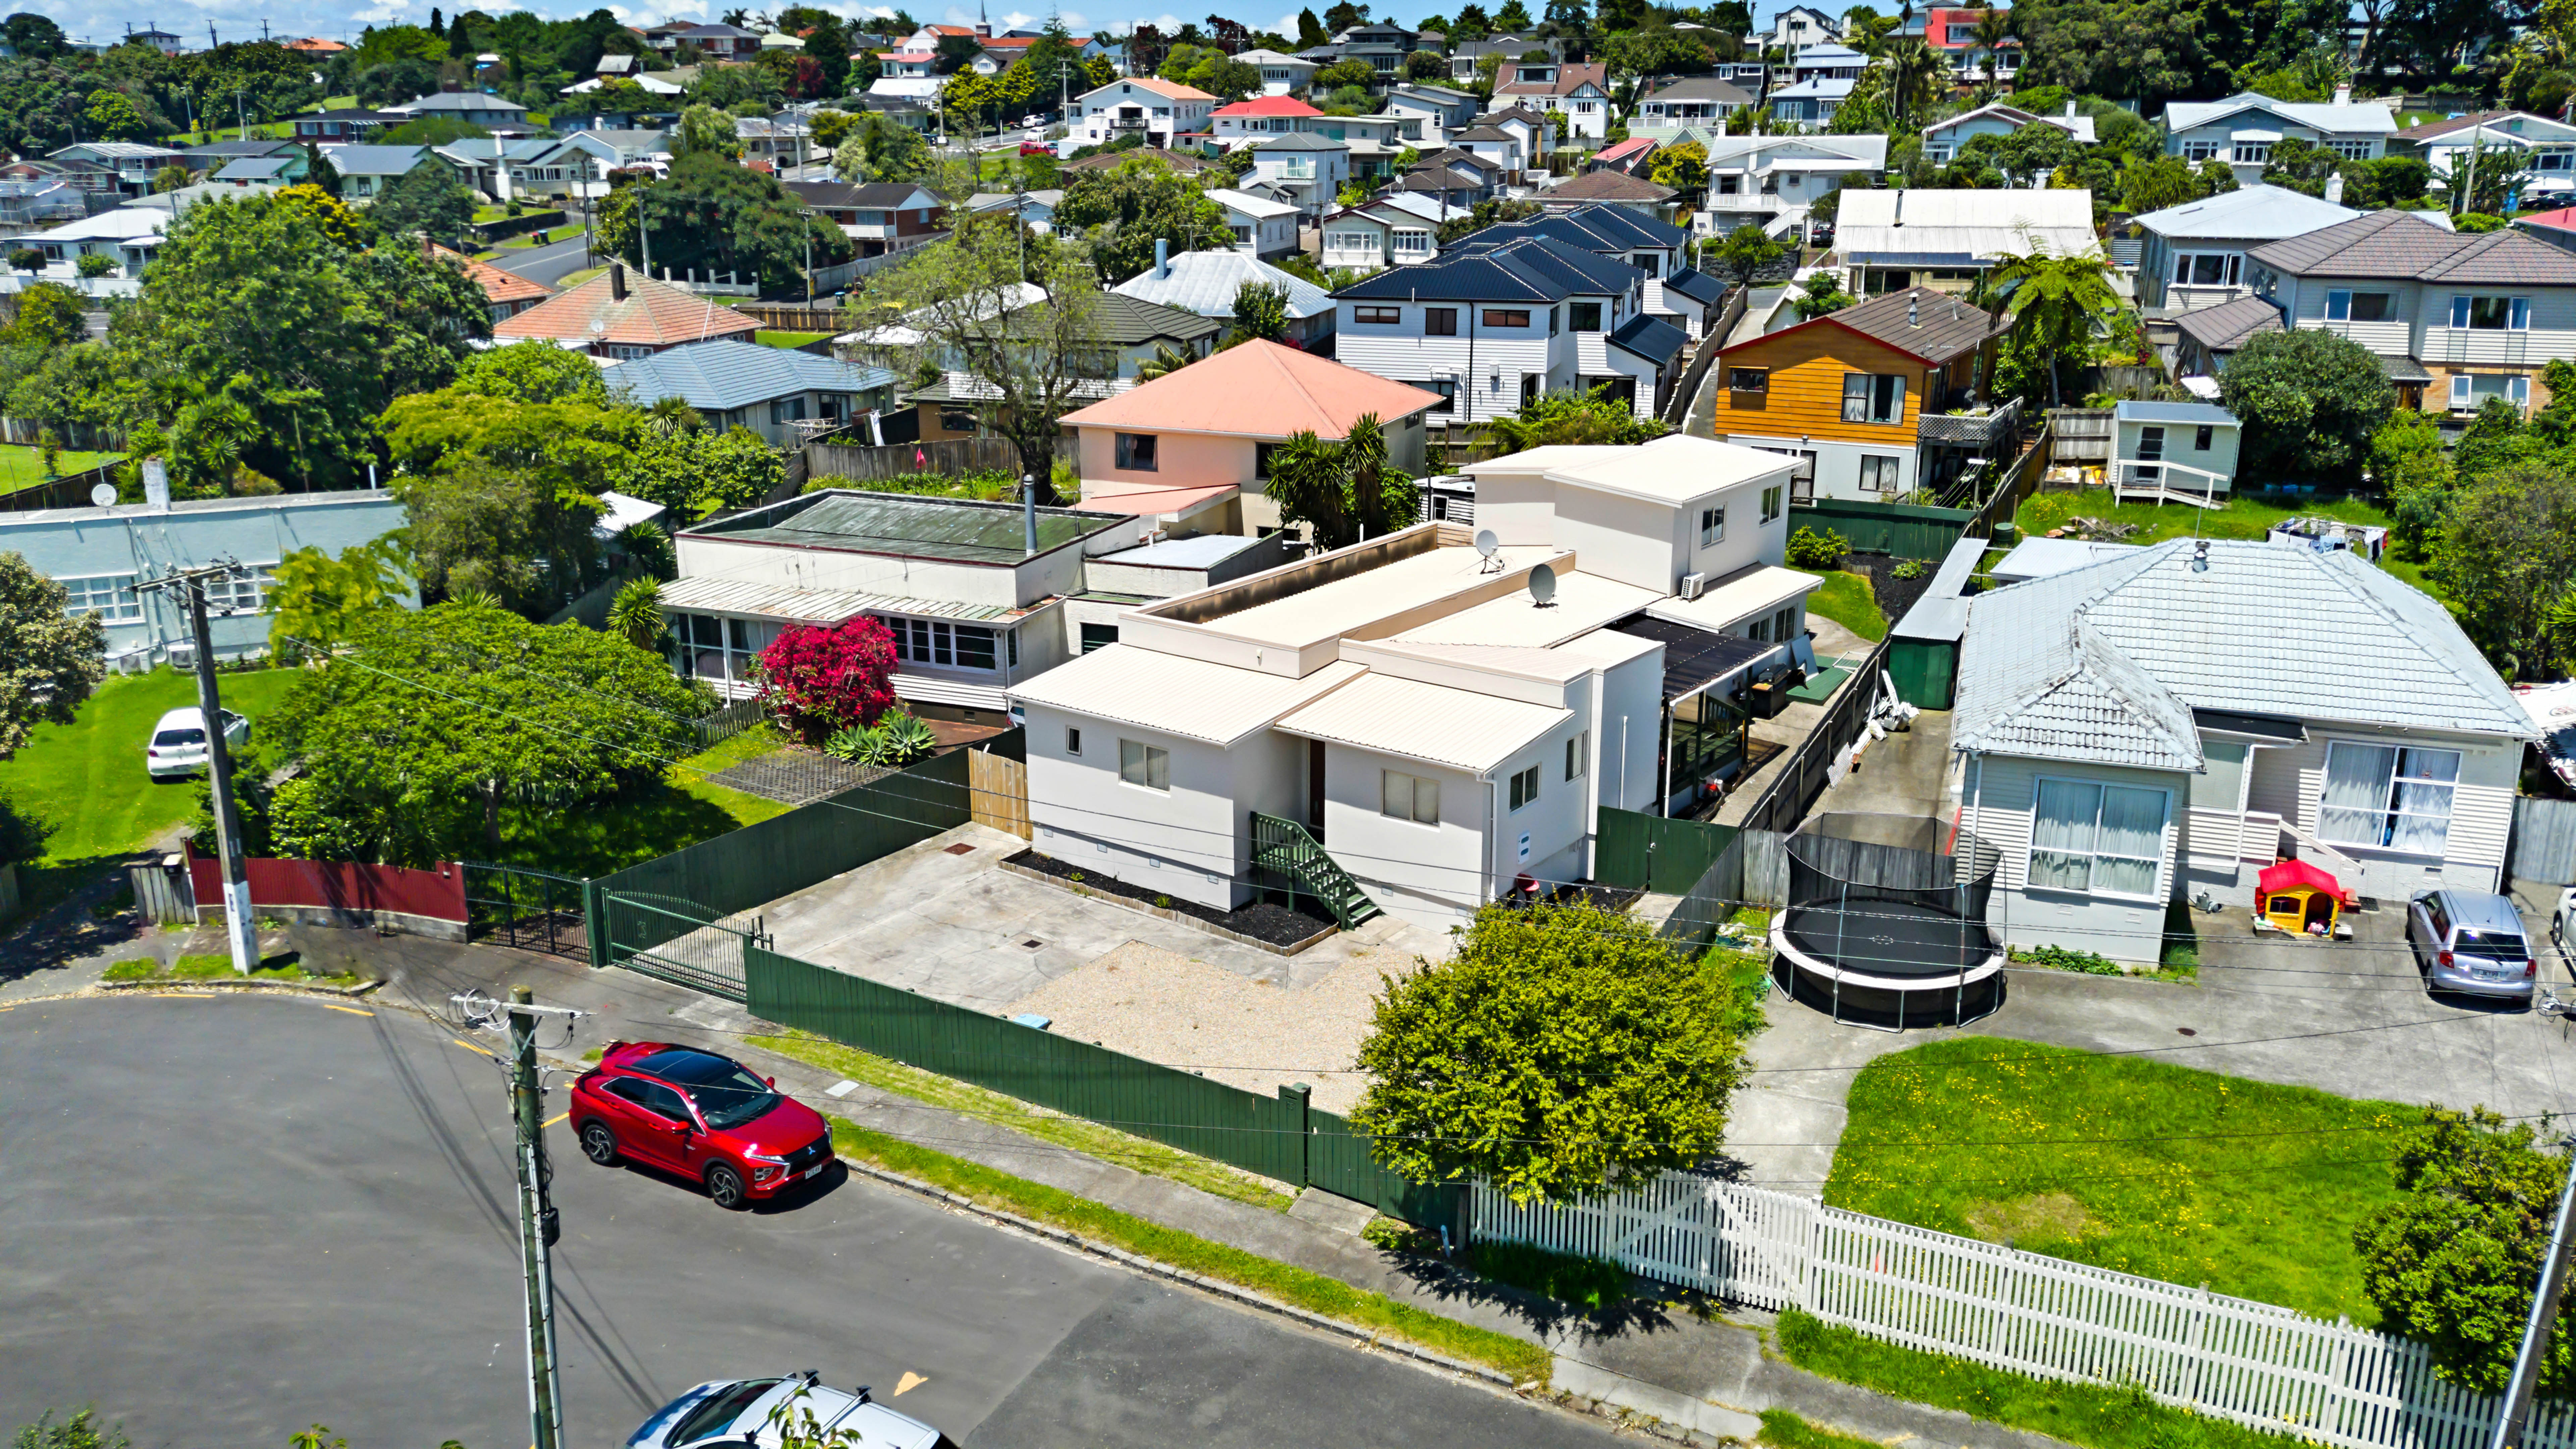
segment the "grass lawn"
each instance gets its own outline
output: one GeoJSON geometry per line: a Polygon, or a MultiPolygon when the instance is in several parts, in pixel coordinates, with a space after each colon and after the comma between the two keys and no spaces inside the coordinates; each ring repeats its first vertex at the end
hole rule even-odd
{"type": "Polygon", "coordinates": [[[665,787],[644,794],[587,805],[571,812],[503,810],[501,863],[525,865],[577,876],[598,877],[782,814],[792,807],[709,782],[704,777],[781,747],[781,742],[766,724],[677,762],[665,787]]]}
{"type": "MultiPolygon", "coordinates": [[[[0,495],[44,483],[47,477],[41,450],[33,446],[17,445],[0,445],[0,495]]],[[[65,449],[60,452],[57,465],[60,473],[66,475],[76,474],[122,458],[123,454],[65,449]]]]}
{"type": "Polygon", "coordinates": [[[832,333],[764,329],[755,333],[755,341],[761,345],[789,349],[795,349],[832,337],[832,333]]]}
{"type": "Polygon", "coordinates": [[[1875,600],[1873,586],[1867,576],[1853,573],[1806,569],[1801,571],[1825,579],[1824,586],[1809,596],[1806,605],[1807,612],[1833,620],[1865,639],[1874,642],[1884,638],[1888,630],[1888,621],[1875,600]]]}
{"type": "MultiPolygon", "coordinates": [[[[2261,540],[2271,524],[2290,516],[2322,516],[2349,523],[2388,527],[2393,522],[2386,513],[2359,498],[2310,498],[2300,501],[2269,501],[2248,496],[2233,496],[2222,509],[2209,510],[2178,504],[2113,503],[2108,489],[2090,489],[2072,492],[2036,494],[2021,504],[2014,519],[2024,537],[2037,537],[2074,516],[2139,526],[2140,531],[2122,541],[2140,545],[2180,537],[2261,540]]],[[[2398,558],[2393,547],[2380,561],[2382,568],[2437,599],[2442,595],[2425,580],[2420,562],[2398,558]]]]}
{"type": "Polygon", "coordinates": [[[2418,1108],[2202,1072],[2136,1056],[2109,1056],[1990,1037],[1933,1043],[1880,1058],[1859,1072],[1847,1097],[1851,1126],[1837,1151],[1824,1198],[1834,1206],[2163,1280],[2375,1326],[2378,1312],[2364,1293],[2350,1232],[2367,1213],[2394,1198],[2387,1159],[2396,1134],[2418,1121],[2418,1108]]]}

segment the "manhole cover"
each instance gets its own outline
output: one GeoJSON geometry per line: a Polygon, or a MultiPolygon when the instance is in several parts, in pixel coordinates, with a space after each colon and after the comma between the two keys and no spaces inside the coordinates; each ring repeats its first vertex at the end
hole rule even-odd
{"type": "Polygon", "coordinates": [[[951,855],[961,855],[970,853],[976,848],[971,845],[963,843],[957,843],[945,848],[943,853],[951,855]]]}

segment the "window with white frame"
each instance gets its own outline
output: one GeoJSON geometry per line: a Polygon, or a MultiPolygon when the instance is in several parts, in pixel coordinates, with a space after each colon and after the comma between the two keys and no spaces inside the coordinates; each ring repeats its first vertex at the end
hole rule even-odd
{"type": "Polygon", "coordinates": [[[1381,814],[1395,819],[1430,825],[1439,824],[1439,784],[1437,780],[1385,769],[1382,773],[1381,814]]]}
{"type": "Polygon", "coordinates": [[[1581,731],[1565,742],[1565,778],[1568,782],[1581,778],[1588,770],[1588,731],[1581,731]]]}
{"type": "Polygon", "coordinates": [[[896,657],[900,662],[989,671],[996,667],[996,631],[982,627],[935,620],[879,616],[894,636],[896,657]]]}
{"type": "Polygon", "coordinates": [[[2232,286],[2238,282],[2242,259],[2240,253],[2176,253],[2172,281],[2178,285],[2207,286],[2232,286]]]}
{"type": "Polygon", "coordinates": [[[2182,153],[2185,160],[2194,163],[2201,163],[2216,159],[2221,149],[2221,143],[2214,140],[2188,140],[2183,145],[2182,153]]]}
{"type": "Polygon", "coordinates": [[[758,655],[774,641],[780,629],[779,623],[683,612],[671,614],[669,621],[683,674],[720,686],[749,687],[758,681],[758,655]]]}
{"type": "Polygon", "coordinates": [[[2273,148],[2270,141],[2237,140],[2232,147],[2231,161],[2238,165],[2257,165],[2268,164],[2273,148]]]}
{"type": "Polygon", "coordinates": [[[2530,326],[2530,304],[2528,299],[2519,297],[2454,295],[2451,299],[2450,326],[2455,329],[2528,331],[2530,326]]]}
{"type": "Polygon", "coordinates": [[[2160,789],[2041,777],[2037,784],[2028,872],[2030,887],[2152,899],[2159,874],[2170,794],[2160,789]]]}
{"type": "Polygon", "coordinates": [[[1785,485],[1774,485],[1762,490],[1760,496],[1760,522],[1766,525],[1779,519],[1784,511],[1785,485]]]}
{"type": "Polygon", "coordinates": [[[1901,468],[1902,461],[1900,457],[1889,455],[1863,455],[1859,461],[1859,487],[1862,492],[1895,493],[1902,491],[1901,468]]]}
{"type": "Polygon", "coordinates": [[[2335,741],[2329,743],[2318,817],[2320,837],[2331,843],[2383,848],[2423,855],[2440,855],[2444,848],[2463,757],[2459,751],[2335,741]]]}
{"type": "Polygon", "coordinates": [[[1167,793],[1170,789],[1169,770],[1169,755],[1166,749],[1121,738],[1119,745],[1121,778],[1124,783],[1167,793]]]}
{"type": "Polygon", "coordinates": [[[1704,548],[1714,546],[1723,540],[1725,533],[1725,509],[1723,504],[1702,509],[1699,518],[1699,545],[1704,548]]]}
{"type": "Polygon", "coordinates": [[[56,580],[67,592],[65,614],[73,618],[95,611],[106,624],[133,623],[142,621],[143,612],[135,586],[137,580],[133,573],[61,578],[56,580]]]}
{"type": "Polygon", "coordinates": [[[257,612],[263,608],[267,591],[274,586],[275,564],[266,564],[247,568],[221,579],[210,579],[203,585],[209,613],[257,612]]]}
{"type": "Polygon", "coordinates": [[[2323,149],[2340,158],[2351,160],[2370,160],[2372,143],[2366,140],[2328,140],[2323,143],[2323,149]]]}
{"type": "Polygon", "coordinates": [[[1880,375],[1849,373],[1844,377],[1842,421],[1849,423],[1897,423],[1902,421],[1905,379],[1899,374],[1880,375]]]}
{"type": "Polygon", "coordinates": [[[1538,799],[1540,770],[1538,765],[1533,764],[1511,776],[1509,784],[1509,811],[1518,812],[1538,799]]]}

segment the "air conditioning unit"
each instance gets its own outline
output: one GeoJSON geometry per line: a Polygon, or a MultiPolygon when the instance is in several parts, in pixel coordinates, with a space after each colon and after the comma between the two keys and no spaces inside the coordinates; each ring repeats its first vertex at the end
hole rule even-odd
{"type": "Polygon", "coordinates": [[[168,663],[172,669],[182,671],[192,671],[196,666],[194,644],[171,644],[168,649],[168,663]]]}
{"type": "Polygon", "coordinates": [[[1707,579],[1705,574],[1694,572],[1681,577],[1679,589],[1679,597],[1686,601],[1699,599],[1705,590],[1707,579]]]}

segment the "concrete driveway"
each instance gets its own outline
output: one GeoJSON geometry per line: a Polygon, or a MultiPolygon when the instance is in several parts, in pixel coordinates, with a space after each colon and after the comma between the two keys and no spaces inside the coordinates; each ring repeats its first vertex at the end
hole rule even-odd
{"type": "MultiPolygon", "coordinates": [[[[2349,944],[2251,934],[2245,910],[2194,918],[2202,937],[2200,983],[2191,986],[2016,967],[2009,976],[2006,1001],[1995,1015],[1966,1027],[1894,1034],[1843,1025],[1775,993],[1767,1005],[1770,1028],[1753,1042],[1750,1087],[1736,1097],[1729,1146],[1757,1182],[1783,1191],[1820,1194],[1845,1122],[1843,1101],[1856,1071],[1878,1056],[1940,1038],[1968,1034],[2031,1041],[2101,1052],[2147,1053],[2178,1066],[2316,1088],[2344,1096],[2463,1108],[2483,1104],[2510,1115],[2569,1111],[2576,1103],[2576,1026],[2520,1007],[2426,994],[2403,942],[2400,906],[2352,916],[2357,938],[2349,944]]],[[[2542,983],[2576,981],[2564,956],[2544,948],[2542,983]]],[[[2545,941],[2547,916],[2526,904],[2526,918],[2545,941]]]]}

